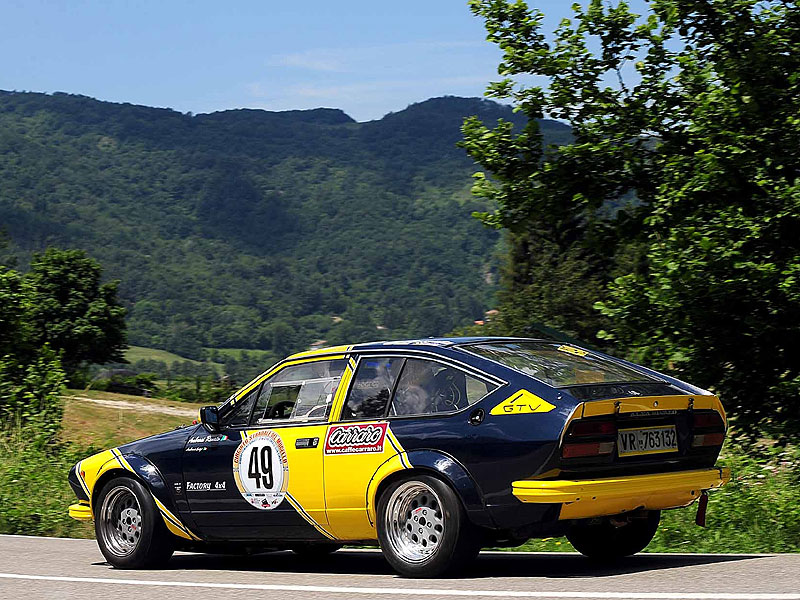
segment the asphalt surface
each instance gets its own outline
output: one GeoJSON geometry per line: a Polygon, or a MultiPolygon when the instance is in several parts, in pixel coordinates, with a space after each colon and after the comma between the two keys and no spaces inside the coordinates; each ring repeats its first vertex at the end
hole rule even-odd
{"type": "Polygon", "coordinates": [[[639,554],[613,566],[598,566],[576,554],[482,553],[466,576],[456,579],[416,580],[397,577],[376,550],[343,550],[324,560],[313,563],[287,552],[245,556],[227,556],[181,553],[174,556],[166,569],[154,571],[122,571],[108,567],[93,540],[0,536],[0,598],[134,598],[141,600],[173,598],[209,599],[230,598],[295,600],[382,598],[388,600],[443,598],[629,599],[674,600],[682,599],[767,600],[800,600],[800,555],[639,554]]]}

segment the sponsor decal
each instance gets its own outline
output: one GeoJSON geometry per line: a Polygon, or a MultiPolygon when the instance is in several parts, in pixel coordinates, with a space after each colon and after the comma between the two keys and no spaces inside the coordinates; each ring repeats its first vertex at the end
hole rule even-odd
{"type": "Polygon", "coordinates": [[[191,444],[200,443],[198,444],[207,443],[213,443],[223,441],[228,439],[228,435],[218,434],[210,434],[212,435],[198,436],[194,436],[189,438],[188,443],[191,444]]]}
{"type": "Polygon", "coordinates": [[[330,427],[325,442],[325,454],[343,454],[376,453],[383,451],[387,431],[388,423],[339,425],[330,427]]]}
{"type": "Polygon", "coordinates": [[[189,447],[184,451],[189,452],[202,452],[207,450],[209,449],[205,446],[199,447],[201,446],[192,446],[194,447],[189,447]]]}
{"type": "Polygon", "coordinates": [[[183,491],[182,484],[183,483],[177,482],[174,485],[175,494],[177,495],[181,495],[183,491]]]}
{"type": "Polygon", "coordinates": [[[287,456],[283,442],[278,433],[271,430],[262,430],[247,437],[238,445],[233,458],[233,473],[237,488],[245,500],[253,506],[262,510],[270,510],[278,506],[285,498],[288,486],[289,473],[287,456]]]}
{"type": "Polygon", "coordinates": [[[585,357],[589,354],[588,351],[582,349],[567,345],[560,345],[556,350],[581,357],[585,357]]]}
{"type": "Polygon", "coordinates": [[[520,390],[498,404],[490,411],[490,415],[510,415],[521,414],[546,413],[554,410],[556,406],[526,390],[520,390]]]}
{"type": "Polygon", "coordinates": [[[186,482],[186,492],[197,492],[220,491],[226,490],[226,481],[218,482],[186,482]]]}

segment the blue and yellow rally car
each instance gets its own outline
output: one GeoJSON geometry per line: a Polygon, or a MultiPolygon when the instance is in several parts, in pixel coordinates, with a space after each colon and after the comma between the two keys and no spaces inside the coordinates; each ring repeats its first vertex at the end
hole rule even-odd
{"type": "Polygon", "coordinates": [[[715,466],[728,424],[717,396],[663,374],[600,353],[552,341],[510,338],[456,338],[373,343],[317,350],[290,356],[231,396],[223,405],[201,408],[200,423],[107,450],[79,462],[68,475],[79,502],[68,509],[74,519],[94,520],[98,544],[109,563],[119,568],[144,568],[162,565],[176,549],[202,551],[290,549],[305,555],[323,555],[348,544],[379,544],[387,560],[400,573],[410,576],[436,576],[468,565],[482,546],[517,545],[530,538],[565,535],[582,554],[606,559],[634,554],[647,546],[657,530],[661,510],[687,506],[728,481],[729,471],[715,466]]]}

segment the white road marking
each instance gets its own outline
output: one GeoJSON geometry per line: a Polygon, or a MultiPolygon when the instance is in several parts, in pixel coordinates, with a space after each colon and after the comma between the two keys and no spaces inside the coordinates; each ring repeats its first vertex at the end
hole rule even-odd
{"type": "Polygon", "coordinates": [[[543,592],[503,590],[464,590],[421,588],[399,588],[265,584],[250,584],[147,580],[31,575],[8,573],[0,573],[0,579],[10,579],[75,583],[97,583],[117,585],[221,589],[288,592],[354,594],[371,595],[403,595],[508,598],[636,600],[800,600],[800,594],[794,593],[709,593],[695,592],[673,593],[645,592],[570,592],[561,591],[543,592]]]}

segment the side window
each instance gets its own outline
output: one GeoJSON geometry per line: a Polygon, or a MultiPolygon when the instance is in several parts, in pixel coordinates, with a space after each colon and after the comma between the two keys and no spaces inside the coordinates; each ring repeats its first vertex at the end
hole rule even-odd
{"type": "Polygon", "coordinates": [[[243,427],[247,426],[251,411],[254,401],[258,394],[259,388],[257,387],[238,401],[222,418],[222,427],[243,427]]]}
{"type": "Polygon", "coordinates": [[[254,409],[251,424],[255,425],[269,423],[278,420],[305,421],[320,421],[328,418],[333,400],[346,364],[345,360],[330,360],[307,363],[284,368],[263,384],[254,409]]]}
{"type": "Polygon", "coordinates": [[[417,359],[408,359],[398,383],[389,415],[423,415],[456,411],[475,403],[497,387],[466,374],[458,369],[432,361],[417,359]]]}
{"type": "Polygon", "coordinates": [[[382,357],[365,357],[360,360],[346,403],[342,411],[341,420],[354,420],[380,418],[385,416],[392,390],[404,362],[404,358],[382,357]]]}

